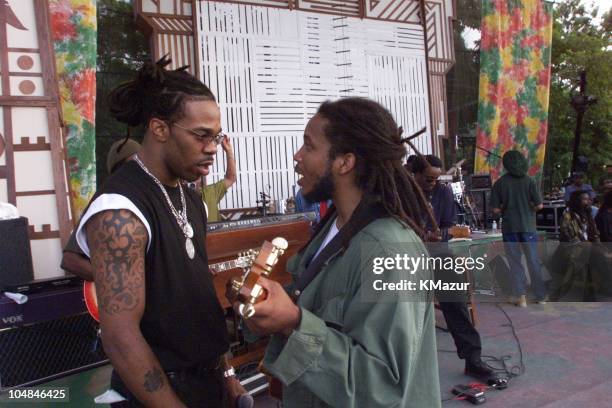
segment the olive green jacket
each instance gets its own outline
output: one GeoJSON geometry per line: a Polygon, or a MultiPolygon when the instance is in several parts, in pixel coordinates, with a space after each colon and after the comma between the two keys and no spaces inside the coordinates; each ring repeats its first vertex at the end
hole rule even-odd
{"type": "MultiPolygon", "coordinates": [[[[392,270],[376,276],[372,271],[372,260],[377,257],[394,257],[399,242],[409,243],[403,246],[408,254],[417,257],[427,252],[416,234],[392,218],[380,218],[370,223],[351,239],[348,248],[333,255],[321,271],[304,290],[297,303],[301,307],[302,317],[298,327],[287,339],[275,334],[270,341],[264,359],[265,368],[283,383],[283,407],[367,407],[396,407],[435,408],[441,405],[435,335],[434,312],[431,293],[422,291],[413,295],[411,301],[398,301],[396,293],[384,292],[377,302],[367,302],[362,299],[374,278],[397,282],[398,271],[392,270]]],[[[315,254],[329,229],[333,218],[304,251],[289,260],[288,269],[295,279],[305,270],[307,260],[315,254]]],[[[416,279],[431,279],[431,272],[420,270],[412,277],[416,279]]]]}

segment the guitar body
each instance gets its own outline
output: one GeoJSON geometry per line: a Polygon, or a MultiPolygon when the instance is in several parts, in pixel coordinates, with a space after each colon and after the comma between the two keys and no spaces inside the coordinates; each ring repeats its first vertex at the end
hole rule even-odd
{"type": "Polygon", "coordinates": [[[85,281],[83,288],[83,294],[86,306],[89,313],[93,319],[99,322],[99,314],[97,298],[96,293],[95,283],[92,281],[85,281]]]}

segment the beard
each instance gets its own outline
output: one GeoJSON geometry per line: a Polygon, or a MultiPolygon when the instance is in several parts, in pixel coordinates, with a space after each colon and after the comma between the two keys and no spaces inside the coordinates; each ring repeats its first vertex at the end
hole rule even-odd
{"type": "Polygon", "coordinates": [[[326,201],[332,198],[332,195],[335,190],[335,185],[331,173],[331,164],[326,170],[326,171],[317,181],[312,190],[308,193],[304,195],[305,200],[311,203],[326,201]]]}

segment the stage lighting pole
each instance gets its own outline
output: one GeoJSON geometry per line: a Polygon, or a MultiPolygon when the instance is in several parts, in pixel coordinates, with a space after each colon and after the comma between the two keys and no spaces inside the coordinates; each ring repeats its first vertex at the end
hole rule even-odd
{"type": "Polygon", "coordinates": [[[586,87],[587,83],[586,78],[586,71],[584,70],[580,72],[580,89],[579,93],[572,96],[570,102],[577,114],[573,152],[571,170],[572,172],[576,171],[578,155],[579,155],[579,149],[581,134],[582,123],[584,114],[587,108],[597,102],[597,98],[591,95],[587,96],[586,93],[586,87]]]}

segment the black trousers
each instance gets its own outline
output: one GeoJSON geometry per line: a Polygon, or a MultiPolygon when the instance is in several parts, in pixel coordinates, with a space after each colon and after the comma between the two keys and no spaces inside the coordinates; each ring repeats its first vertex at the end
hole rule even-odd
{"type": "MultiPolygon", "coordinates": [[[[225,403],[224,399],[226,398],[224,390],[223,370],[220,367],[215,369],[197,370],[187,370],[175,372],[167,372],[166,375],[174,391],[182,402],[189,408],[212,408],[223,407],[225,403]]],[[[117,373],[113,371],[111,377],[111,388],[121,394],[127,401],[111,404],[111,408],[139,408],[143,406],[133,394],[127,388],[117,373]]]]}
{"type": "MultiPolygon", "coordinates": [[[[482,349],[480,336],[472,324],[467,307],[466,301],[468,293],[460,291],[446,291],[436,290],[436,296],[441,310],[446,321],[448,330],[453,338],[459,358],[468,360],[480,358],[482,349]]],[[[456,273],[452,270],[439,270],[435,269],[434,272],[435,279],[450,283],[462,283],[467,281],[464,275],[456,273]]],[[[453,257],[452,253],[441,248],[436,250],[431,250],[431,256],[443,257],[453,257]]]]}
{"type": "Polygon", "coordinates": [[[479,334],[472,324],[470,318],[466,302],[440,302],[439,305],[445,319],[447,326],[456,346],[459,358],[464,359],[479,359],[481,356],[481,340],[479,334]]]}

